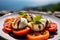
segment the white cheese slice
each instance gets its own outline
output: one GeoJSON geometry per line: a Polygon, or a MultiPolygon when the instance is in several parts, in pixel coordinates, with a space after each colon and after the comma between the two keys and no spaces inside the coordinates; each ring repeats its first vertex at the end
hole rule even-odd
{"type": "Polygon", "coordinates": [[[13,23],[13,27],[14,29],[20,29],[26,27],[27,23],[29,23],[27,22],[27,19],[24,18],[18,19],[15,20],[15,22],[13,23]],[[19,25],[17,25],[18,23],[19,22],[19,25]],[[14,25],[14,23],[16,24],[14,25]],[[20,21],[20,22],[19,21],[20,21]]]}
{"type": "Polygon", "coordinates": [[[48,19],[41,19],[40,21],[44,26],[45,28],[47,20],[48,19]]]}
{"type": "Polygon", "coordinates": [[[36,24],[32,27],[34,31],[39,31],[39,29],[38,24],[37,26],[36,24]]]}

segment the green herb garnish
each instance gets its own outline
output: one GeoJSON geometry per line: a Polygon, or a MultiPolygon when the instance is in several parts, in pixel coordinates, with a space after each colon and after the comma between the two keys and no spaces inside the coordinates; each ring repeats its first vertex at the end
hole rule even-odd
{"type": "Polygon", "coordinates": [[[37,24],[41,24],[41,22],[39,21],[34,22],[37,24]]]}
{"type": "Polygon", "coordinates": [[[21,16],[25,16],[27,14],[24,12],[20,11],[18,14],[21,16]]]}
{"type": "Polygon", "coordinates": [[[33,18],[33,21],[36,23],[41,23],[39,21],[42,17],[42,15],[37,15],[37,16],[33,18]]]}

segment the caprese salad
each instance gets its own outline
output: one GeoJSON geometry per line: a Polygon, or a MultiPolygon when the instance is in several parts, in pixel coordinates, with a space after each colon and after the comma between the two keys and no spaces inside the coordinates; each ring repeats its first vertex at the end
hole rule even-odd
{"type": "Polygon", "coordinates": [[[51,20],[47,18],[43,18],[42,15],[38,14],[39,15],[30,14],[23,12],[19,12],[19,16],[16,17],[6,18],[3,25],[3,31],[8,34],[11,32],[15,35],[18,36],[26,35],[27,39],[30,40],[47,40],[49,37],[51,32],[53,32],[57,30],[57,24],[51,20]]]}

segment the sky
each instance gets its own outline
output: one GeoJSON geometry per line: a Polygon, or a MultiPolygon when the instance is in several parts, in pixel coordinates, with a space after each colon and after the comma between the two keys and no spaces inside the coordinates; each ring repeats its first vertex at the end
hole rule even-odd
{"type": "Polygon", "coordinates": [[[17,10],[21,9],[25,7],[31,7],[40,6],[44,5],[51,4],[59,3],[60,1],[60,0],[0,0],[0,10],[17,10]]]}

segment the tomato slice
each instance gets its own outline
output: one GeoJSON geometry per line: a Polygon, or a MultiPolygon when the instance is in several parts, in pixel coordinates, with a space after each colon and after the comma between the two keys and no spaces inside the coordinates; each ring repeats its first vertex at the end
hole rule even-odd
{"type": "Polygon", "coordinates": [[[51,32],[53,32],[57,30],[57,24],[53,22],[51,24],[50,22],[50,27],[47,29],[51,32]]]}
{"type": "Polygon", "coordinates": [[[24,28],[26,29],[17,30],[13,30],[13,34],[17,35],[15,36],[20,36],[26,34],[30,32],[30,28],[24,28]]]}
{"type": "Polygon", "coordinates": [[[12,32],[12,29],[4,27],[3,30],[5,33],[9,33],[12,32]]]}
{"type": "Polygon", "coordinates": [[[16,19],[14,18],[7,18],[4,22],[4,23],[13,21],[14,20],[16,19]]]}
{"type": "Polygon", "coordinates": [[[49,37],[49,31],[45,31],[45,34],[44,35],[32,36],[34,35],[27,34],[27,36],[28,40],[47,40],[49,37]]]}
{"type": "Polygon", "coordinates": [[[7,18],[4,22],[3,26],[4,26],[3,30],[4,32],[8,33],[12,31],[11,26],[12,28],[12,21],[16,18],[7,18]]]}

